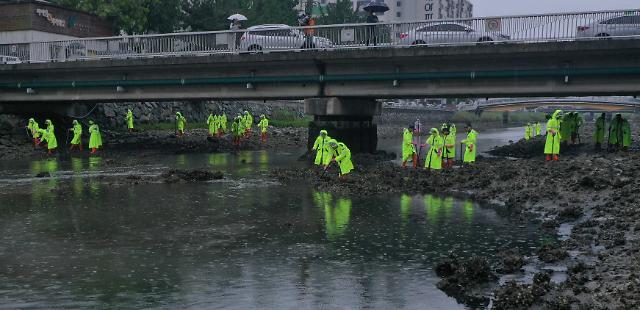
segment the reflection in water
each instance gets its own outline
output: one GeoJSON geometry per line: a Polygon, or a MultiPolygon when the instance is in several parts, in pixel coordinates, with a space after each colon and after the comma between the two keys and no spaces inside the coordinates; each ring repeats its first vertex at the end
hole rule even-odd
{"type": "Polygon", "coordinates": [[[258,151],[258,161],[260,170],[265,171],[269,168],[269,156],[267,151],[265,150],[260,150],[262,151],[258,151]]]}
{"type": "Polygon", "coordinates": [[[248,151],[242,151],[237,154],[237,165],[239,165],[239,168],[237,170],[240,175],[245,175],[253,171],[251,164],[253,161],[252,155],[253,157],[254,152],[248,151]]]}
{"type": "Polygon", "coordinates": [[[406,224],[408,220],[411,210],[412,197],[408,195],[404,194],[402,194],[400,198],[400,207],[402,220],[403,224],[406,224]]]}
{"type": "Polygon", "coordinates": [[[436,196],[432,195],[425,195],[424,199],[426,215],[427,219],[433,224],[437,224],[439,215],[441,211],[442,205],[442,199],[436,196]]]}
{"type": "MultiPolygon", "coordinates": [[[[76,175],[73,179],[73,186],[74,198],[78,200],[81,199],[84,187],[84,179],[76,175]]],[[[71,159],[71,167],[72,171],[76,174],[83,172],[83,163],[82,159],[73,157],[71,159]]]]}
{"type": "Polygon", "coordinates": [[[473,219],[474,209],[474,205],[472,201],[466,200],[463,207],[464,213],[468,223],[471,223],[473,219]]]}
{"type": "MultiPolygon", "coordinates": [[[[94,199],[98,199],[100,196],[100,181],[95,177],[90,177],[88,183],[88,189],[94,199]]],[[[89,171],[93,172],[97,172],[101,170],[102,164],[102,158],[99,156],[93,156],[89,158],[89,171]]]]}
{"type": "Polygon", "coordinates": [[[188,163],[186,154],[180,154],[176,156],[176,167],[180,169],[184,169],[186,168],[188,163]]]}
{"type": "Polygon", "coordinates": [[[32,181],[32,200],[34,204],[41,205],[49,204],[50,205],[55,203],[55,194],[54,192],[58,185],[58,181],[55,173],[58,171],[58,163],[56,159],[46,159],[48,160],[31,161],[30,170],[34,176],[41,173],[48,173],[52,176],[41,179],[36,179],[32,181]]]}
{"type": "Polygon", "coordinates": [[[228,159],[229,155],[228,153],[213,153],[208,155],[208,162],[210,166],[215,167],[226,167],[228,163],[228,159]]]}
{"type": "Polygon", "coordinates": [[[335,206],[333,203],[331,194],[324,192],[314,192],[313,197],[317,207],[324,209],[324,214],[325,230],[328,240],[334,240],[344,235],[349,223],[351,212],[352,203],[351,199],[341,198],[336,201],[335,206]]]}

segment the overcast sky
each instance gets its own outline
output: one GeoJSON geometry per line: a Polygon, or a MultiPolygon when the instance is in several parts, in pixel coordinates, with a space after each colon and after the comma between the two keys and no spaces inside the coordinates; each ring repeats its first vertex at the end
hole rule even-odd
{"type": "Polygon", "coordinates": [[[518,15],[542,13],[565,12],[600,10],[610,10],[621,9],[640,8],[640,0],[470,0],[474,6],[474,16],[480,17],[483,16],[509,15],[518,15]]]}

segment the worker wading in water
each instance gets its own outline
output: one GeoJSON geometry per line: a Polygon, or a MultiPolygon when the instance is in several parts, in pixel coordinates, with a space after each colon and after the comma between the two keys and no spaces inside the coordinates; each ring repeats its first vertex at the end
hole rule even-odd
{"type": "Polygon", "coordinates": [[[71,144],[69,148],[70,152],[77,148],[78,151],[82,151],[82,144],[81,140],[82,130],[82,126],[77,120],[73,120],[73,128],[68,129],[73,132],[73,137],[70,143],[71,144]]]}
{"type": "Polygon", "coordinates": [[[102,147],[102,139],[101,134],[99,128],[99,126],[92,121],[90,119],[89,124],[89,130],[90,136],[89,143],[89,147],[91,151],[90,153],[92,154],[96,154],[98,149],[102,147]]]}

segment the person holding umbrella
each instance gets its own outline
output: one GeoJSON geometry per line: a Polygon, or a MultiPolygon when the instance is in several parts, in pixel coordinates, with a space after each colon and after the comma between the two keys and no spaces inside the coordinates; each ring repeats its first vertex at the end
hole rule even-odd
{"type": "Polygon", "coordinates": [[[382,13],[388,11],[389,7],[381,0],[374,0],[368,4],[363,7],[363,10],[367,12],[368,14],[365,22],[372,25],[367,26],[365,35],[366,39],[366,45],[369,46],[370,44],[377,47],[377,27],[375,24],[379,22],[378,18],[374,13],[382,13]]]}
{"type": "Polygon", "coordinates": [[[237,50],[240,44],[241,35],[238,31],[242,28],[242,21],[246,21],[248,19],[244,15],[240,14],[233,14],[227,18],[230,22],[230,31],[234,31],[229,35],[229,40],[228,45],[230,50],[237,50]]]}

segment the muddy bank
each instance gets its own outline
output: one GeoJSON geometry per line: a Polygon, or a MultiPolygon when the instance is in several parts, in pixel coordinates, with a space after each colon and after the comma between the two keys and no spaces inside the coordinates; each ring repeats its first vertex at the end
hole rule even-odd
{"type": "MultiPolygon", "coordinates": [[[[543,305],[560,310],[565,305],[585,309],[626,308],[640,303],[640,280],[637,276],[640,264],[636,258],[640,251],[640,212],[636,209],[640,202],[640,155],[636,153],[604,153],[594,154],[577,152],[580,154],[562,156],[560,162],[545,162],[539,157],[528,159],[483,158],[472,166],[460,167],[447,171],[405,170],[390,162],[361,163],[355,158],[356,170],[346,182],[338,182],[336,168],[325,174],[316,169],[284,169],[273,171],[272,175],[283,182],[297,182],[303,179],[319,190],[353,196],[361,196],[370,193],[436,193],[453,196],[460,195],[499,207],[511,213],[515,219],[538,218],[542,228],[554,230],[564,224],[575,225],[566,240],[540,248],[531,255],[543,263],[582,266],[569,269],[567,282],[557,285],[550,284],[543,290],[513,283],[501,288],[504,292],[498,293],[500,309],[512,309],[543,305]],[[514,290],[531,295],[524,300],[513,300],[512,296],[523,296],[514,290]]],[[[520,265],[517,257],[506,263],[520,265]]],[[[508,266],[512,270],[520,267],[508,266]]]]}
{"type": "MultiPolygon", "coordinates": [[[[240,147],[234,147],[231,135],[227,134],[220,138],[208,136],[207,130],[203,129],[186,130],[184,137],[176,137],[174,132],[170,130],[159,130],[137,131],[131,133],[118,131],[102,130],[104,146],[98,153],[104,156],[116,155],[125,152],[137,152],[138,156],[145,153],[162,154],[207,153],[230,152],[241,150],[282,149],[306,146],[307,134],[307,128],[270,128],[267,143],[262,143],[255,127],[254,132],[250,137],[243,139],[240,147]]],[[[34,148],[25,131],[14,135],[10,135],[0,139],[0,160],[7,160],[21,158],[45,158],[49,157],[43,147],[34,148]]],[[[71,139],[64,136],[58,135],[58,149],[52,157],[69,156],[68,148],[66,140],[71,139]]],[[[83,134],[84,155],[88,154],[88,135],[83,134]]]]}

